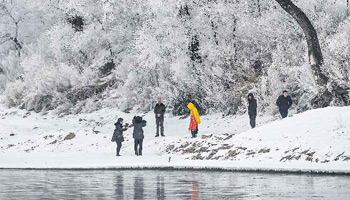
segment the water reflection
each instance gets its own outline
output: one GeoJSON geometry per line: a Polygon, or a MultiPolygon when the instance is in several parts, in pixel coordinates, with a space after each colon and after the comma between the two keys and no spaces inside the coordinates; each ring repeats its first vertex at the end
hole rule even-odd
{"type": "Polygon", "coordinates": [[[124,198],[124,188],[123,190],[124,183],[123,176],[121,175],[117,175],[116,178],[116,182],[115,186],[116,188],[115,193],[116,199],[119,199],[123,200],[124,198]]]}
{"type": "Polygon", "coordinates": [[[219,199],[342,199],[350,199],[350,178],[346,176],[295,175],[289,174],[275,174],[220,172],[190,171],[133,171],[129,170],[123,171],[36,171],[14,170],[0,170],[0,200],[24,199],[28,200],[37,199],[116,199],[120,200],[141,199],[193,199],[191,200],[208,199],[212,200],[219,199]]]}
{"type": "Polygon", "coordinates": [[[144,199],[144,181],[143,177],[135,177],[134,180],[134,199],[144,199]]]}
{"type": "Polygon", "coordinates": [[[198,182],[195,177],[193,177],[192,184],[192,193],[191,200],[199,200],[199,186],[198,182]]]}
{"type": "Polygon", "coordinates": [[[165,198],[165,194],[164,181],[164,177],[162,176],[157,175],[157,200],[161,200],[165,198]]]}

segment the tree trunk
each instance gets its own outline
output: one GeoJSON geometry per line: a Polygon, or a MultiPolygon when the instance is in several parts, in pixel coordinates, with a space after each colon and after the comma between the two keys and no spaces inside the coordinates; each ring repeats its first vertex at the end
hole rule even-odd
{"type": "Polygon", "coordinates": [[[285,11],[294,18],[302,29],[305,35],[307,41],[309,61],[316,83],[320,86],[324,86],[328,83],[328,78],[322,73],[321,68],[321,67],[323,63],[323,57],[316,31],[312,24],[304,12],[299,8],[290,0],[276,0],[285,11]]]}

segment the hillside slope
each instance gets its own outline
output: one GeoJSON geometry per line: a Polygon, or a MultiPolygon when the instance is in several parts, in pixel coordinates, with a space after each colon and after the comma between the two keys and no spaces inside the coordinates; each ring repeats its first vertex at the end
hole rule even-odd
{"type": "Polygon", "coordinates": [[[187,129],[189,119],[181,119],[174,117],[166,116],[166,137],[154,138],[155,128],[155,121],[152,113],[146,114],[144,118],[149,122],[145,129],[144,156],[140,157],[134,156],[133,149],[132,130],[128,130],[125,134],[126,141],[122,144],[122,157],[115,157],[115,144],[110,141],[115,121],[119,117],[123,117],[128,123],[135,114],[128,114],[110,109],[101,110],[91,114],[70,115],[61,117],[49,114],[41,115],[20,110],[0,108],[0,133],[0,168],[117,168],[144,167],[209,168],[215,168],[234,170],[260,170],[334,172],[350,172],[350,107],[331,107],[323,109],[313,110],[281,120],[276,117],[258,117],[259,127],[253,130],[249,130],[248,116],[223,117],[219,114],[202,117],[202,123],[198,139],[191,139],[187,129]]]}

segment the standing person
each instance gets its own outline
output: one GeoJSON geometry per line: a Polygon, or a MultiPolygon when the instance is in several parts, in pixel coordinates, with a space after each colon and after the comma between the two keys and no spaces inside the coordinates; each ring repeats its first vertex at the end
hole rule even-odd
{"type": "Polygon", "coordinates": [[[202,123],[200,121],[200,119],[199,114],[197,109],[194,105],[194,104],[190,102],[187,106],[190,111],[190,120],[191,118],[190,126],[189,128],[191,131],[192,137],[193,138],[197,137],[198,131],[198,124],[202,123]],[[193,128],[195,128],[194,130],[191,130],[193,128]]]}
{"type": "Polygon", "coordinates": [[[124,119],[120,118],[116,121],[118,122],[114,124],[115,126],[115,128],[112,139],[112,142],[116,142],[117,146],[116,152],[116,156],[121,156],[120,154],[120,150],[122,146],[122,142],[124,141],[123,132],[127,130],[127,124],[125,128],[123,128],[123,120],[124,119]]]}
{"type": "Polygon", "coordinates": [[[249,93],[248,96],[248,103],[249,101],[248,110],[248,116],[249,114],[251,128],[255,128],[256,124],[257,107],[257,102],[252,93],[249,93]]]}
{"type": "Polygon", "coordinates": [[[190,118],[190,122],[188,130],[190,130],[192,137],[193,138],[197,137],[198,131],[198,125],[193,114],[192,116],[191,114],[190,118]]]}
{"type": "Polygon", "coordinates": [[[160,98],[158,98],[157,103],[154,109],[154,113],[156,118],[156,126],[157,130],[156,131],[156,136],[154,137],[159,137],[159,127],[161,130],[161,136],[165,136],[164,133],[164,115],[166,110],[166,106],[162,103],[162,99],[160,98]]]}
{"type": "Polygon", "coordinates": [[[290,96],[289,96],[287,91],[285,90],[284,90],[282,95],[278,97],[276,104],[279,108],[279,111],[282,117],[282,118],[286,118],[288,115],[288,110],[292,105],[292,100],[290,96]]]}
{"type": "Polygon", "coordinates": [[[133,132],[134,144],[135,155],[140,156],[138,155],[142,156],[142,147],[144,136],[143,126],[144,127],[145,127],[147,122],[140,117],[139,116],[135,116],[132,121],[134,128],[133,132]]]}

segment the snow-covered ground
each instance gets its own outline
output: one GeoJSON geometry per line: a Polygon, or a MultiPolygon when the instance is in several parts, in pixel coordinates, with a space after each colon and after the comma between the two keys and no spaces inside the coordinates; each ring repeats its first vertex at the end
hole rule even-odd
{"type": "Polygon", "coordinates": [[[89,114],[70,115],[61,117],[48,113],[44,115],[22,110],[0,107],[0,168],[152,168],[181,168],[241,170],[261,170],[276,171],[333,172],[350,173],[350,107],[335,107],[313,110],[281,120],[277,116],[269,117],[258,117],[257,121],[259,125],[256,129],[250,130],[248,116],[240,116],[222,117],[221,113],[201,117],[199,138],[191,139],[190,134],[187,130],[189,119],[181,119],[167,115],[165,121],[165,137],[155,138],[155,119],[152,113],[147,113],[144,118],[149,123],[145,129],[144,151],[142,157],[135,156],[133,149],[132,129],[127,130],[120,157],[115,157],[115,143],[110,142],[114,128],[114,124],[118,117],[123,117],[125,122],[130,122],[134,114],[129,114],[111,109],[105,109],[89,114]]]}

